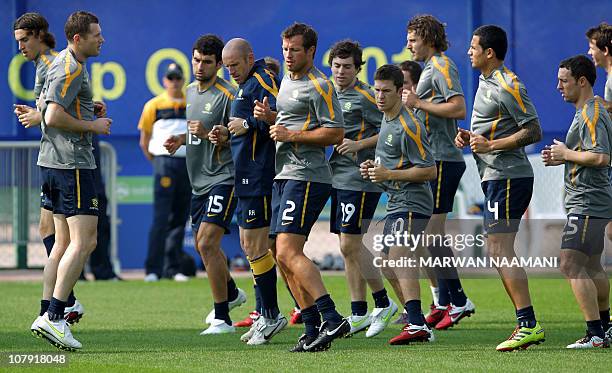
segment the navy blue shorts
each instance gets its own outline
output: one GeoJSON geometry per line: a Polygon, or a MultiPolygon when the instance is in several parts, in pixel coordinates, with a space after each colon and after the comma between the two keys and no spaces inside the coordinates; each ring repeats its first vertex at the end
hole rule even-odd
{"type": "Polygon", "coordinates": [[[89,215],[98,216],[99,210],[99,202],[97,194],[97,188],[95,183],[94,170],[90,169],[57,169],[44,167],[40,167],[42,179],[42,195],[41,200],[45,200],[50,201],[51,211],[55,214],[61,214],[68,218],[69,217],[79,215],[89,215]]]}
{"type": "Polygon", "coordinates": [[[461,179],[466,169],[465,162],[440,161],[436,161],[437,171],[437,178],[429,182],[433,195],[434,205],[433,214],[443,214],[451,212],[453,209],[454,198],[461,179]]]}
{"type": "Polygon", "coordinates": [[[236,207],[236,199],[234,195],[234,185],[216,185],[208,193],[201,195],[192,195],[191,206],[191,215],[192,231],[196,237],[200,226],[203,222],[215,224],[225,229],[225,234],[229,234],[232,216],[236,207]]]}
{"type": "Polygon", "coordinates": [[[309,233],[326,203],[331,193],[331,185],[322,183],[291,180],[275,180],[273,185],[272,204],[272,215],[270,227],[270,236],[274,237],[279,233],[290,233],[302,235],[308,237],[309,233]]]}
{"type": "MultiPolygon", "coordinates": [[[[424,232],[429,222],[430,216],[414,212],[398,212],[389,214],[385,218],[385,223],[383,231],[383,235],[394,235],[399,234],[403,235],[406,231],[407,234],[416,236],[424,232]]],[[[387,254],[389,253],[390,247],[385,245],[382,251],[387,254]]]]}
{"type": "Polygon", "coordinates": [[[338,234],[340,233],[355,234],[365,234],[374,215],[381,193],[375,192],[366,192],[343,190],[333,188],[331,192],[330,232],[338,234]]]}
{"type": "Polygon", "coordinates": [[[569,213],[563,231],[561,249],[571,249],[579,251],[588,256],[598,255],[602,254],[604,248],[605,234],[605,230],[606,226],[610,220],[584,215],[569,213]]]}
{"type": "Polygon", "coordinates": [[[43,185],[41,185],[41,191],[40,195],[41,199],[40,204],[41,209],[44,209],[53,212],[53,206],[51,200],[48,195],[44,193],[43,185]]]}
{"type": "Polygon", "coordinates": [[[241,228],[248,229],[255,229],[270,226],[271,214],[272,211],[271,206],[271,196],[256,197],[238,197],[236,215],[238,224],[241,228]]]}
{"type": "Polygon", "coordinates": [[[513,233],[518,232],[521,219],[528,207],[532,196],[534,179],[531,177],[526,178],[521,178],[485,181],[480,184],[485,195],[484,208],[484,230],[486,234],[503,233],[513,233]]]}

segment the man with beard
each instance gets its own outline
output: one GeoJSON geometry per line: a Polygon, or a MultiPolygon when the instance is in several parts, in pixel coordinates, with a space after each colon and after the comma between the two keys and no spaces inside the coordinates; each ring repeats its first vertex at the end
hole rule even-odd
{"type": "Polygon", "coordinates": [[[182,135],[169,137],[164,144],[169,153],[173,154],[182,145],[186,145],[186,155],[187,167],[193,192],[191,204],[191,220],[197,249],[201,256],[207,271],[214,301],[214,309],[205,319],[211,325],[200,334],[205,335],[231,333],[236,332],[229,315],[229,310],[246,302],[246,296],[242,290],[237,288],[227,268],[227,260],[221,248],[221,240],[224,234],[228,234],[231,221],[236,205],[234,185],[234,167],[229,146],[216,145],[208,138],[220,135],[220,126],[225,126],[229,123],[231,104],[236,92],[229,82],[216,75],[222,65],[221,57],[224,44],[216,35],[207,34],[199,38],[195,43],[192,50],[192,66],[196,80],[187,87],[187,110],[188,132],[182,135]]]}

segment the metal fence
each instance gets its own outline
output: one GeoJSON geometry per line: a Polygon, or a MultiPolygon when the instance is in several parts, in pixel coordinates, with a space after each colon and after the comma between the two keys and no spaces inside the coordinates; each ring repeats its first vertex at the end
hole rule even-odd
{"type": "MultiPolygon", "coordinates": [[[[39,234],[38,227],[40,212],[40,193],[41,177],[39,167],[36,165],[40,141],[5,141],[0,143],[0,268],[5,269],[39,268],[45,265],[46,253],[39,234]]],[[[110,248],[111,262],[118,274],[119,270],[117,231],[118,220],[116,188],[117,162],[116,152],[108,142],[100,142],[101,168],[101,173],[105,182],[108,201],[107,213],[110,219],[110,248]]]]}

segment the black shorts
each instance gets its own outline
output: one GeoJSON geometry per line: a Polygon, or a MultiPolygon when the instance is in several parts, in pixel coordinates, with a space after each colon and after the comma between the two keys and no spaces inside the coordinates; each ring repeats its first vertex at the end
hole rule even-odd
{"type": "Polygon", "coordinates": [[[433,214],[443,214],[451,212],[453,209],[454,198],[461,179],[466,169],[466,163],[461,161],[457,162],[449,161],[436,161],[437,171],[437,178],[429,182],[432,191],[434,204],[433,214]]]}
{"type": "Polygon", "coordinates": [[[567,218],[563,231],[561,249],[571,249],[579,251],[588,256],[599,255],[603,253],[605,238],[605,230],[606,226],[610,220],[601,218],[570,213],[567,218]]]}
{"type": "Polygon", "coordinates": [[[200,226],[203,222],[215,224],[225,229],[225,235],[230,233],[230,226],[233,214],[236,207],[236,199],[234,195],[234,185],[216,185],[208,193],[201,195],[192,195],[191,206],[191,218],[192,230],[196,236],[200,226]]]}
{"type": "MultiPolygon", "coordinates": [[[[383,236],[401,234],[405,232],[409,235],[415,235],[423,234],[429,222],[430,216],[414,212],[398,212],[396,213],[388,214],[385,218],[385,223],[383,231],[383,236]]],[[[389,253],[390,247],[384,244],[383,252],[387,254],[389,253]]]]}
{"type": "Polygon", "coordinates": [[[41,167],[42,185],[41,207],[43,199],[50,208],[44,207],[56,214],[61,214],[68,218],[69,217],[79,215],[89,215],[98,216],[99,212],[97,190],[94,175],[94,170],[90,169],[58,169],[41,167]]]}
{"type": "Polygon", "coordinates": [[[292,180],[275,180],[273,185],[272,204],[272,215],[270,227],[270,236],[274,237],[279,233],[290,233],[302,235],[307,237],[325,205],[330,195],[331,189],[331,185],[322,183],[292,180]]]}
{"type": "Polygon", "coordinates": [[[238,197],[236,212],[237,222],[240,227],[246,229],[255,229],[270,226],[271,214],[271,196],[259,196],[255,197],[238,197]]]}
{"type": "Polygon", "coordinates": [[[480,184],[485,195],[484,208],[484,229],[486,234],[503,233],[513,233],[518,232],[521,219],[528,207],[532,196],[533,188],[533,177],[521,178],[485,181],[480,184]]]}
{"type": "Polygon", "coordinates": [[[331,192],[330,232],[338,234],[340,233],[355,234],[365,234],[374,215],[381,193],[375,192],[367,192],[343,190],[333,188],[331,192]]]}

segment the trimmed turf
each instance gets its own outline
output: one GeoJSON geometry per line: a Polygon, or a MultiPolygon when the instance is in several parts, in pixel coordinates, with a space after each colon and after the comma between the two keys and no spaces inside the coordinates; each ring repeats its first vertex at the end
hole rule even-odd
{"type": "MultiPolygon", "coordinates": [[[[72,328],[73,334],[84,346],[82,351],[70,354],[67,370],[76,372],[191,371],[304,371],[311,368],[320,371],[487,371],[609,371],[612,364],[612,350],[567,351],[564,346],[584,335],[585,325],[567,283],[559,279],[540,279],[529,281],[537,316],[546,331],[546,343],[520,352],[500,353],[495,351],[496,344],[508,337],[514,326],[514,311],[499,279],[465,279],[464,289],[477,308],[476,314],[451,330],[435,333],[435,343],[404,346],[389,346],[386,341],[399,332],[400,326],[392,325],[378,337],[366,339],[364,334],[335,342],[330,351],[313,354],[292,354],[287,352],[301,334],[302,326],[291,327],[274,338],[269,345],[255,347],[247,346],[239,341],[239,334],[219,336],[198,336],[204,326],[202,320],[213,304],[206,279],[198,279],[183,283],[168,281],[146,284],[141,281],[78,283],[76,290],[77,296],[86,308],[86,315],[78,325],[72,328]]],[[[0,345],[1,352],[57,352],[51,345],[30,335],[29,328],[38,311],[41,285],[33,282],[15,283],[0,283],[0,293],[6,299],[0,315],[2,326],[0,345]]],[[[326,276],[325,282],[340,311],[348,315],[350,304],[345,279],[340,276],[326,276]]],[[[231,312],[234,319],[242,319],[253,305],[251,280],[245,278],[236,281],[251,296],[246,305],[231,312]]],[[[278,285],[283,314],[288,314],[292,304],[284,286],[278,285]]],[[[431,297],[423,282],[424,308],[431,297]]],[[[369,296],[370,310],[374,303],[369,296]]]]}

